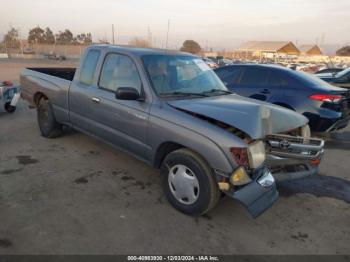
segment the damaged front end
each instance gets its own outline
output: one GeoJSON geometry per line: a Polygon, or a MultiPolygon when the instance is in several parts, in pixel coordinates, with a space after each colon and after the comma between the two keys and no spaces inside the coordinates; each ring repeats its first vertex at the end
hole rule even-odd
{"type": "Polygon", "coordinates": [[[320,139],[316,139],[307,137],[284,135],[279,134],[277,135],[270,135],[266,137],[266,148],[268,152],[267,164],[273,175],[278,181],[295,179],[311,175],[317,174],[319,165],[324,152],[324,141],[320,139]]]}

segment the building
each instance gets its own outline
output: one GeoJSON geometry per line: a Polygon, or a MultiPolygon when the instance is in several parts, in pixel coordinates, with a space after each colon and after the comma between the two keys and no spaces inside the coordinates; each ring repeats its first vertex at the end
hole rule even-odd
{"type": "Polygon", "coordinates": [[[250,41],[242,44],[236,51],[237,52],[245,52],[248,57],[248,53],[253,56],[255,57],[274,58],[284,56],[295,56],[300,55],[300,51],[292,42],[288,41],[250,41]]]}
{"type": "Polygon", "coordinates": [[[311,55],[315,56],[315,55],[319,56],[323,55],[323,53],[318,45],[303,45],[299,47],[299,49],[303,55],[311,55]]]}

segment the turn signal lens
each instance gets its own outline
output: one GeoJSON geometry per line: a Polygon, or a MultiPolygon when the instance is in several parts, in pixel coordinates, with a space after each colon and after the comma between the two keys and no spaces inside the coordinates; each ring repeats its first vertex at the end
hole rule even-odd
{"type": "Polygon", "coordinates": [[[230,179],[231,184],[237,186],[244,185],[249,183],[252,181],[250,177],[247,174],[244,167],[240,167],[234,171],[231,176],[230,179]]]}
{"type": "Polygon", "coordinates": [[[314,94],[308,97],[311,98],[309,99],[316,100],[326,102],[339,102],[343,97],[340,95],[324,94],[314,94]]]}

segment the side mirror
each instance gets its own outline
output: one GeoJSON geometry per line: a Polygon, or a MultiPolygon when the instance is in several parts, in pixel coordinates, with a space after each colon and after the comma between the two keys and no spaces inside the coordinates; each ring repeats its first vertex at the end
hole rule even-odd
{"type": "Polygon", "coordinates": [[[120,87],[116,90],[115,95],[116,99],[123,100],[143,100],[141,97],[140,93],[135,88],[129,87],[120,87]]]}

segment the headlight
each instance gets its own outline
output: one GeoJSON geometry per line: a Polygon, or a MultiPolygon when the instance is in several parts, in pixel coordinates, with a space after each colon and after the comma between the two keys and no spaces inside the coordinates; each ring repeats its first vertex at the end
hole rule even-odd
{"type": "Polygon", "coordinates": [[[248,152],[249,164],[251,168],[257,168],[265,161],[266,157],[265,147],[263,142],[261,141],[257,141],[249,145],[248,150],[248,152]]]}

